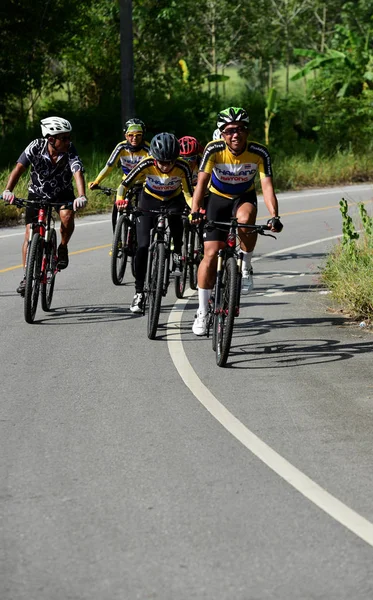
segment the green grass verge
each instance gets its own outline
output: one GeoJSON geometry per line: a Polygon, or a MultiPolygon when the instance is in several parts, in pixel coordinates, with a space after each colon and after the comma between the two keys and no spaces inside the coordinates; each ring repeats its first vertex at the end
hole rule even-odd
{"type": "Polygon", "coordinates": [[[373,249],[365,247],[360,247],[355,260],[351,262],[351,258],[342,245],[338,245],[329,255],[325,266],[321,273],[321,281],[331,291],[331,296],[339,306],[343,307],[343,312],[355,319],[361,320],[362,319],[371,324],[373,316],[373,280],[372,276],[373,264],[373,249]]]}
{"type": "MultiPolygon", "coordinates": [[[[373,180],[373,154],[368,153],[361,156],[341,152],[329,157],[316,155],[312,160],[307,160],[303,157],[299,156],[290,157],[274,156],[274,177],[275,187],[277,191],[297,190],[306,188],[339,185],[373,180]]],[[[87,190],[87,195],[89,202],[88,207],[78,215],[96,214],[111,211],[113,200],[96,191],[87,190]]],[[[107,160],[107,154],[95,153],[88,155],[82,154],[82,159],[86,169],[86,182],[92,181],[102,168],[107,160]]],[[[12,207],[6,206],[0,201],[0,225],[18,224],[22,212],[12,207]]],[[[102,185],[115,188],[119,185],[121,178],[121,169],[115,169],[102,183],[102,185]]],[[[16,194],[20,197],[27,197],[28,178],[26,173],[20,180],[16,188],[16,194]]],[[[4,190],[12,166],[0,172],[0,190],[4,190]]]]}

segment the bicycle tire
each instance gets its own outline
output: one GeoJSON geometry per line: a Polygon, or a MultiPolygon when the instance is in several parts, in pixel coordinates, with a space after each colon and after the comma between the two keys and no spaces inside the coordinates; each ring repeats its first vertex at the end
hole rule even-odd
{"type": "Polygon", "coordinates": [[[166,256],[164,243],[160,242],[155,244],[154,248],[150,251],[154,253],[151,262],[151,269],[149,281],[149,288],[148,292],[149,304],[147,329],[148,339],[155,339],[158,327],[164,283],[165,261],[166,256]]]}
{"type": "Polygon", "coordinates": [[[181,275],[175,275],[174,283],[175,285],[175,293],[176,297],[180,299],[183,298],[186,286],[187,277],[188,271],[188,254],[189,236],[190,232],[188,226],[189,225],[185,225],[183,233],[182,258],[182,270],[181,275]]]}
{"type": "Polygon", "coordinates": [[[136,257],[137,245],[136,226],[135,221],[128,229],[127,245],[129,249],[129,253],[131,257],[131,272],[134,279],[136,279],[136,269],[135,267],[136,263],[135,261],[136,257]]]}
{"type": "Polygon", "coordinates": [[[127,263],[128,253],[128,248],[126,244],[128,233],[128,224],[126,215],[122,214],[117,221],[113,239],[111,261],[111,278],[114,285],[121,285],[123,281],[127,263]]]}
{"type": "Polygon", "coordinates": [[[194,228],[190,233],[190,237],[189,242],[190,249],[188,253],[189,258],[188,262],[189,272],[189,285],[192,290],[197,290],[197,277],[198,269],[201,259],[199,249],[196,245],[196,239],[198,243],[199,242],[197,233],[194,228]]]}
{"type": "Polygon", "coordinates": [[[234,321],[236,311],[237,281],[237,264],[234,257],[229,257],[224,266],[223,278],[221,294],[222,294],[218,312],[215,316],[216,324],[216,362],[218,366],[223,367],[226,365],[231,345],[234,321]]]}
{"type": "Polygon", "coordinates": [[[43,311],[46,312],[50,311],[54,291],[57,260],[57,236],[55,231],[53,228],[48,244],[44,244],[44,253],[45,261],[43,265],[44,269],[42,273],[41,288],[40,292],[41,294],[41,302],[43,311]]]}
{"type": "Polygon", "coordinates": [[[26,271],[26,278],[24,304],[24,317],[26,322],[30,324],[34,322],[39,296],[41,277],[41,273],[43,250],[43,239],[41,238],[39,233],[34,233],[29,250],[26,271]]]}

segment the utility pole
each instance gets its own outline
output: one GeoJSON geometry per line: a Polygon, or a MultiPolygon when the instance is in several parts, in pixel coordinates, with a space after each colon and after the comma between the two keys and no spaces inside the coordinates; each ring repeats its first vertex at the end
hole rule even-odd
{"type": "Polygon", "coordinates": [[[121,109],[122,127],[128,119],[135,117],[134,88],[134,70],[133,47],[132,9],[132,0],[120,0],[120,46],[121,68],[121,109]]]}

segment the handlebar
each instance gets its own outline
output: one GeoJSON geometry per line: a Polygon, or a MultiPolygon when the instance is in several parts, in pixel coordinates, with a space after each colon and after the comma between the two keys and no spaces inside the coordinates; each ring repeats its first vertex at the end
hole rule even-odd
{"type": "Polygon", "coordinates": [[[92,192],[96,190],[99,191],[108,196],[110,196],[118,191],[116,190],[118,189],[114,188],[106,187],[98,185],[93,186],[95,187],[90,188],[92,192]]]}
{"type": "Polygon", "coordinates": [[[267,225],[253,225],[242,223],[238,223],[236,219],[233,218],[231,221],[221,222],[223,221],[215,221],[211,220],[206,223],[204,227],[207,231],[211,231],[215,229],[219,229],[226,232],[226,230],[221,227],[230,227],[234,229],[239,228],[249,230],[248,233],[256,233],[277,239],[275,235],[263,233],[266,231],[271,231],[271,227],[267,225]]]}
{"type": "MultiPolygon", "coordinates": [[[[40,208],[49,206],[58,208],[66,207],[73,208],[73,202],[52,202],[47,199],[42,199],[34,200],[22,198],[15,197],[13,201],[9,206],[15,206],[21,208],[27,205],[33,205],[40,208]]],[[[1,201],[3,198],[1,194],[0,199],[1,201]]]]}

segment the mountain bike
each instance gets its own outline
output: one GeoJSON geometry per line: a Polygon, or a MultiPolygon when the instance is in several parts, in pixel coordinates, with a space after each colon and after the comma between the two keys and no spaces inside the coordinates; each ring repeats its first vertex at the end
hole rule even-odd
{"type": "Polygon", "coordinates": [[[144,315],[148,306],[147,334],[149,339],[155,339],[159,321],[162,297],[166,295],[169,287],[171,270],[171,239],[168,218],[169,215],[176,216],[181,216],[183,212],[175,212],[167,207],[160,207],[160,210],[154,210],[144,211],[143,214],[148,213],[154,213],[157,219],[154,227],[151,231],[150,244],[148,252],[148,257],[147,272],[144,289],[145,297],[143,312],[144,315]]]}
{"type": "Polygon", "coordinates": [[[56,276],[59,271],[57,253],[57,235],[55,229],[55,220],[52,213],[53,208],[61,208],[72,209],[73,203],[55,203],[44,200],[29,200],[15,197],[13,204],[18,207],[23,207],[27,205],[31,205],[38,209],[37,222],[30,224],[30,234],[26,258],[24,305],[24,317],[26,322],[30,324],[34,322],[40,293],[42,309],[46,312],[50,311],[53,297],[56,276]]]}
{"type": "MultiPolygon", "coordinates": [[[[126,269],[128,257],[131,257],[131,271],[134,278],[135,276],[135,257],[137,244],[136,235],[135,205],[137,204],[137,190],[129,190],[126,197],[129,201],[126,207],[118,210],[119,214],[115,228],[112,245],[110,271],[113,284],[118,286],[124,284],[124,277],[126,269]]],[[[98,185],[93,189],[97,189],[108,196],[116,193],[116,189],[104,187],[98,185]]]]}
{"type": "Polygon", "coordinates": [[[182,253],[182,261],[183,269],[181,275],[175,277],[175,293],[178,298],[182,298],[184,294],[188,277],[189,275],[189,285],[192,290],[197,290],[197,275],[198,267],[203,257],[203,241],[200,224],[192,224],[186,216],[183,220],[184,222],[183,240],[182,253]]]}
{"type": "Polygon", "coordinates": [[[215,352],[217,365],[222,367],[226,365],[230,350],[235,316],[239,317],[242,273],[242,260],[243,256],[238,243],[238,228],[246,229],[249,233],[255,233],[276,239],[275,235],[263,233],[272,229],[267,225],[250,225],[239,223],[237,217],[232,217],[229,222],[209,221],[205,226],[205,230],[220,229],[224,231],[229,231],[225,247],[218,252],[218,260],[215,286],[210,299],[207,323],[207,338],[212,328],[212,347],[215,352]]]}

